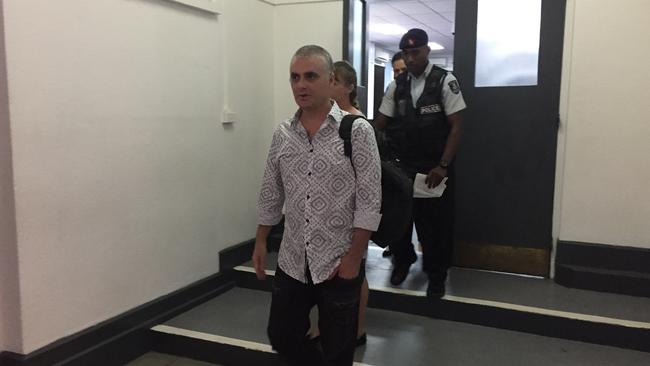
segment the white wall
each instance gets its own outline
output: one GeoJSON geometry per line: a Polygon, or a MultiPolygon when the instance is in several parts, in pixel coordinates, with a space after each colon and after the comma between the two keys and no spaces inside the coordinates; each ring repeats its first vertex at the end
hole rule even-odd
{"type": "Polygon", "coordinates": [[[315,43],[329,49],[335,60],[342,57],[342,1],[299,3],[249,0],[224,1],[223,15],[217,16],[164,0],[70,0],[64,3],[41,0],[3,2],[10,105],[0,129],[13,158],[3,150],[0,159],[0,214],[9,225],[16,214],[12,240],[12,225],[2,226],[2,280],[0,349],[25,354],[219,271],[218,251],[254,235],[255,208],[266,152],[273,127],[296,110],[288,83],[288,60],[300,45],[315,43]],[[224,106],[237,113],[237,123],[227,127],[220,123],[224,106]],[[14,279],[15,294],[6,283],[4,279],[14,279]],[[12,189],[12,163],[15,194],[12,189]],[[270,59],[254,55],[273,55],[270,59]]]}
{"type": "MultiPolygon", "coordinates": [[[[24,354],[219,271],[218,250],[252,237],[255,225],[255,208],[263,155],[258,128],[273,116],[273,65],[254,55],[273,55],[273,6],[253,0],[224,1],[224,14],[218,17],[167,1],[153,0],[25,0],[4,2],[5,26],[11,119],[22,321],[22,344],[7,344],[7,349],[24,354]],[[224,101],[239,115],[239,121],[229,129],[219,123],[224,101]]],[[[7,159],[3,153],[0,165],[3,180],[0,192],[7,192],[7,159]]],[[[3,217],[11,208],[4,203],[0,207],[3,217]]]]}
{"type": "Polygon", "coordinates": [[[437,54],[431,53],[429,57],[429,60],[433,62],[436,65],[445,69],[454,71],[453,70],[453,64],[454,66],[453,58],[453,54],[437,54]]]}
{"type": "Polygon", "coordinates": [[[0,351],[11,349],[20,349],[21,345],[20,311],[18,283],[16,228],[14,203],[12,161],[10,131],[10,123],[8,102],[4,38],[4,26],[2,8],[0,3],[0,351]]]}
{"type": "Polygon", "coordinates": [[[650,28],[646,15],[650,12],[650,2],[643,0],[631,0],[620,3],[603,0],[568,0],[574,14],[572,28],[572,49],[564,71],[564,77],[570,79],[564,89],[563,102],[565,106],[566,133],[560,140],[565,143],[564,173],[562,180],[559,235],[561,240],[579,241],[650,248],[650,145],[647,140],[650,135],[650,102],[650,74],[647,69],[647,61],[650,57],[650,45],[647,40],[650,28]]]}
{"type": "MultiPolygon", "coordinates": [[[[275,84],[275,114],[276,124],[291,116],[297,109],[291,90],[289,82],[289,67],[291,58],[298,48],[307,44],[318,44],[329,51],[334,61],[342,60],[342,42],[343,0],[337,1],[279,5],[275,7],[275,42],[274,60],[275,66],[274,70],[275,84]]],[[[266,145],[270,145],[270,137],[266,145]]]]}

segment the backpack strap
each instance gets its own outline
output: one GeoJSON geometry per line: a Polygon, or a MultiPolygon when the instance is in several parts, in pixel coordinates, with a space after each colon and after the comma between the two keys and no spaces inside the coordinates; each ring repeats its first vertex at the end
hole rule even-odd
{"type": "Polygon", "coordinates": [[[352,155],[352,145],[351,140],[352,128],[353,122],[359,118],[364,118],[358,115],[349,114],[344,116],[340,124],[339,129],[339,135],[344,142],[344,154],[351,159],[352,155]]]}

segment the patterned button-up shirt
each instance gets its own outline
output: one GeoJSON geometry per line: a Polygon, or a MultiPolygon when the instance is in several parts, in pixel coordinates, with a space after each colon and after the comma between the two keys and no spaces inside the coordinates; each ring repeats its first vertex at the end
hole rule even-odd
{"type": "Polygon", "coordinates": [[[338,133],[339,125],[343,116],[348,113],[341,110],[334,102],[327,118],[310,142],[307,132],[299,121],[299,113],[279,125],[275,130],[267,160],[258,206],[258,225],[275,225],[281,220],[283,204],[285,209],[285,230],[279,253],[278,265],[284,272],[303,283],[307,283],[306,272],[308,266],[314,284],[326,281],[340,263],[340,258],[347,253],[351,245],[354,227],[376,232],[380,221],[381,195],[381,173],[380,160],[373,129],[367,121],[360,119],[354,121],[352,131],[352,163],[344,153],[344,144],[338,133]]]}

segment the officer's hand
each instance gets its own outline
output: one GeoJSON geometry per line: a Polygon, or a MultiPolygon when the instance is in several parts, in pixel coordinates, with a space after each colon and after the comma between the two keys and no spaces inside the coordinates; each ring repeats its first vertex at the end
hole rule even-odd
{"type": "Polygon", "coordinates": [[[260,280],[264,280],[266,277],[265,271],[265,267],[267,251],[267,243],[264,241],[256,241],[255,246],[254,253],[253,251],[252,259],[254,266],[257,278],[260,280]]]}
{"type": "Polygon", "coordinates": [[[425,183],[427,184],[429,189],[433,188],[438,186],[441,182],[447,175],[447,170],[439,166],[437,166],[430,171],[426,179],[425,178],[425,183]]]}

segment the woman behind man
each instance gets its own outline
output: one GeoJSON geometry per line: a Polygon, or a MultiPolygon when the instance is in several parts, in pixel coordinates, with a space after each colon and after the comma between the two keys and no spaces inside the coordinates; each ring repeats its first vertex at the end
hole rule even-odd
{"type": "MultiPolygon", "coordinates": [[[[343,110],[348,113],[361,116],[365,118],[365,116],[359,109],[356,87],[357,83],[357,75],[355,70],[349,62],[345,61],[339,61],[334,63],[334,82],[331,89],[331,97],[338,105],[343,110]]],[[[364,345],[367,340],[365,329],[365,314],[368,302],[369,286],[366,278],[364,277],[360,296],[357,335],[357,346],[364,345]]],[[[319,337],[319,329],[313,324],[309,334],[310,338],[315,339],[319,337]]],[[[365,264],[365,258],[363,263],[365,264]]]]}
{"type": "Polygon", "coordinates": [[[339,61],[334,63],[334,83],[332,89],[332,98],[336,101],[340,108],[349,113],[365,117],[363,113],[359,109],[356,86],[357,84],[357,75],[355,70],[349,62],[345,61],[339,61]]]}
{"type": "MultiPolygon", "coordinates": [[[[334,63],[334,81],[332,88],[331,98],[336,101],[339,107],[348,113],[361,116],[365,118],[365,116],[359,109],[356,87],[357,83],[357,75],[355,70],[349,62],[345,61],[339,61],[334,63]]],[[[365,277],[361,289],[357,334],[357,347],[366,343],[365,322],[365,313],[368,301],[369,288],[368,283],[365,277]]],[[[318,331],[314,331],[311,336],[317,336],[318,331]]]]}

